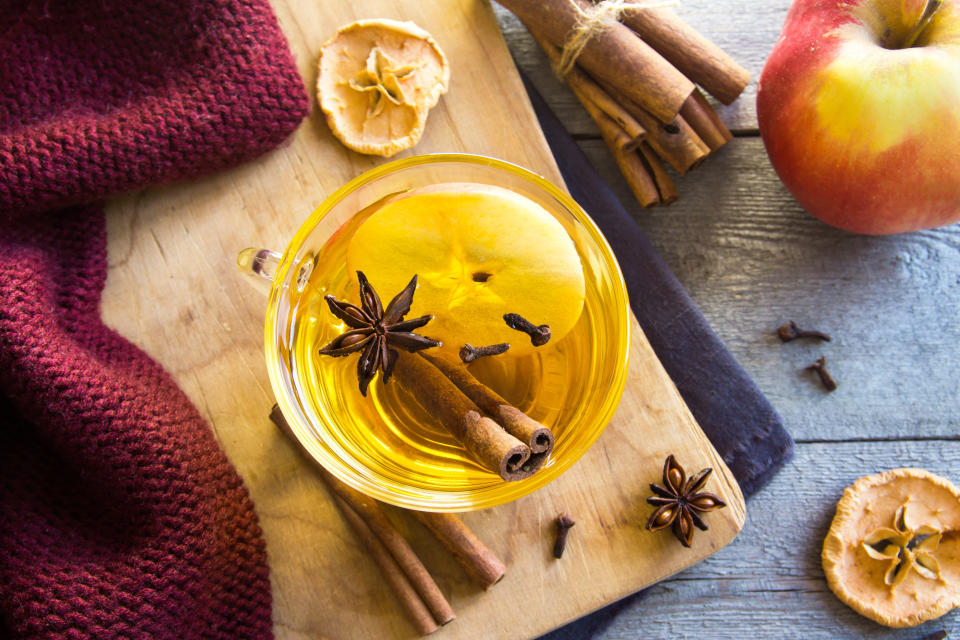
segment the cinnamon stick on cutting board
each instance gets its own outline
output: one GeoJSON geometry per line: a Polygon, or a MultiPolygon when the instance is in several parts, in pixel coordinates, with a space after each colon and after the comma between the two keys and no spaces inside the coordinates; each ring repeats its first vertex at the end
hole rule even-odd
{"type": "Polygon", "coordinates": [[[426,635],[436,631],[439,627],[432,614],[396,561],[383,544],[348,503],[338,496],[334,495],[334,501],[347,523],[357,536],[379,569],[384,578],[398,599],[411,622],[421,635],[426,635]]]}
{"type": "Polygon", "coordinates": [[[321,474],[331,491],[350,506],[388,550],[432,614],[437,623],[441,625],[447,624],[455,618],[452,608],[427,570],[407,541],[393,525],[378,503],[373,499],[345,484],[321,466],[321,474]]]}
{"type": "Polygon", "coordinates": [[[477,585],[484,589],[488,589],[502,579],[506,572],[506,566],[463,522],[460,518],[452,514],[413,511],[416,518],[436,537],[458,562],[477,585]]]}
{"type": "MultiPolygon", "coordinates": [[[[443,626],[456,618],[452,608],[427,570],[409,544],[397,530],[375,500],[347,485],[321,466],[317,465],[320,475],[339,507],[346,506],[349,511],[340,508],[346,520],[355,531],[393,589],[412,622],[423,633],[431,633],[426,630],[431,626],[423,619],[422,606],[429,611],[435,624],[443,626]],[[381,559],[380,546],[386,549],[396,565],[404,574],[406,581],[398,580],[394,574],[394,565],[381,559]],[[367,532],[371,533],[379,541],[380,545],[371,544],[367,532]],[[418,599],[411,598],[407,584],[416,592],[418,599]],[[351,515],[357,518],[368,528],[356,527],[356,521],[351,515]]],[[[298,443],[279,407],[274,404],[269,419],[294,442],[298,443]]]]}

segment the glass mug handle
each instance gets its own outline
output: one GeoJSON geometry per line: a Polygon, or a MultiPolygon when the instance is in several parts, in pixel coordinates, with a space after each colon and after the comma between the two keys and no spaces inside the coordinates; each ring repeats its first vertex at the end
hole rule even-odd
{"type": "Polygon", "coordinates": [[[241,272],[251,276],[256,276],[272,282],[277,268],[282,257],[280,253],[269,249],[253,247],[249,247],[242,250],[237,256],[237,267],[241,272]]]}

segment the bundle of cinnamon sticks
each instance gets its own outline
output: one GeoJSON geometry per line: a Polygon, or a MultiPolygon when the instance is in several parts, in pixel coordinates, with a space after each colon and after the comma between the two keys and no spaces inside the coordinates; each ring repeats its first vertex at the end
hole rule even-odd
{"type": "MultiPolygon", "coordinates": [[[[380,503],[343,483],[323,467],[316,466],[338,509],[380,571],[385,581],[389,585],[412,624],[421,635],[426,635],[455,619],[455,613],[435,581],[414,550],[392,522],[380,503]]],[[[501,580],[507,571],[505,565],[457,516],[450,514],[410,511],[454,557],[474,583],[486,590],[501,580]]],[[[270,415],[271,420],[296,443],[297,441],[278,406],[274,405],[270,415]]]]}
{"type": "Polygon", "coordinates": [[[639,204],[646,207],[673,202],[679,195],[666,166],[683,176],[732,139],[732,135],[696,85],[726,105],[738,97],[749,81],[749,73],[720,49],[679,18],[671,9],[652,6],[653,2],[619,3],[614,11],[620,21],[604,20],[604,3],[594,4],[588,0],[497,0],[520,19],[556,67],[573,38],[581,47],[573,65],[561,70],[565,80],[595,122],[639,204]]]}
{"type": "Polygon", "coordinates": [[[463,364],[442,356],[430,355],[426,352],[400,353],[393,372],[393,377],[428,413],[439,421],[464,447],[467,452],[483,467],[496,473],[506,481],[522,480],[531,476],[541,468],[553,450],[555,440],[551,430],[510,404],[498,394],[475,378],[463,364]]]}

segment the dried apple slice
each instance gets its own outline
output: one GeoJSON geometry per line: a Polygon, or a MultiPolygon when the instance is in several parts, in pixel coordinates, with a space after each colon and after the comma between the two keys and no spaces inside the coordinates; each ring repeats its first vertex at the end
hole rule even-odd
{"type": "Polygon", "coordinates": [[[891,627],[913,626],[942,615],[960,604],[960,490],[945,479],[920,469],[897,469],[859,479],[846,489],[839,503],[822,551],[822,563],[829,586],[837,597],[860,614],[891,627]]]}
{"type": "Polygon", "coordinates": [[[445,56],[430,34],[413,23],[381,19],[357,21],[344,26],[321,49],[317,85],[317,97],[332,132],[345,146],[361,153],[388,157],[417,143],[422,135],[429,111],[447,90],[449,83],[449,66],[445,56]]]}

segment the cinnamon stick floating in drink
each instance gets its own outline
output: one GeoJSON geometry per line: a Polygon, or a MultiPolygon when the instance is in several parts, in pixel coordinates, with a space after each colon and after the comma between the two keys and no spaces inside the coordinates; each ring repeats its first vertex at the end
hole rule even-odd
{"type": "Polygon", "coordinates": [[[440,356],[422,354],[422,357],[432,363],[465,395],[513,436],[530,447],[531,455],[531,464],[535,464],[539,468],[552,451],[555,441],[552,431],[538,421],[534,420],[512,405],[498,394],[475,378],[464,365],[451,361],[440,356]]]}
{"type": "Polygon", "coordinates": [[[431,362],[416,354],[401,353],[397,359],[393,374],[394,380],[410,393],[417,402],[461,443],[472,457],[484,467],[497,473],[503,480],[516,481],[529,477],[539,469],[544,460],[542,456],[532,457],[530,447],[509,433],[500,425],[489,417],[484,416],[480,408],[431,362]]]}

